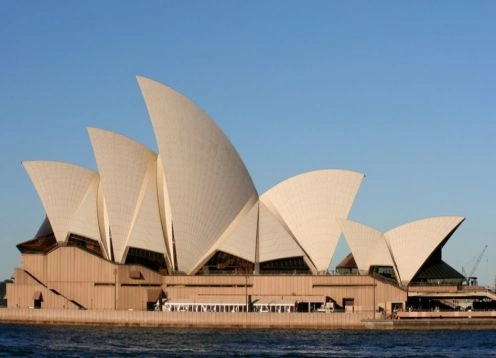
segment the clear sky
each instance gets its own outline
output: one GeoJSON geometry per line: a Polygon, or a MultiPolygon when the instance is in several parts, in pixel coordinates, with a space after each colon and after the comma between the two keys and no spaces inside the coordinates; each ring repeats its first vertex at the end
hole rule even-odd
{"type": "MultiPolygon", "coordinates": [[[[45,213],[29,179],[20,164],[23,160],[60,160],[95,169],[96,165],[86,130],[90,126],[108,129],[130,137],[156,150],[153,132],[134,76],[142,75],[170,85],[190,97],[213,117],[238,149],[260,193],[284,179],[308,170],[323,168],[344,168],[366,173],[349,218],[385,231],[413,220],[437,215],[463,215],[466,220],[443,249],[443,258],[455,268],[470,270],[485,244],[489,245],[476,273],[484,285],[494,285],[496,273],[495,185],[496,171],[496,1],[175,1],[3,1],[0,13],[0,179],[0,278],[9,278],[21,259],[15,245],[33,237],[45,213]]],[[[345,244],[341,241],[333,263],[347,255],[345,244]]]]}

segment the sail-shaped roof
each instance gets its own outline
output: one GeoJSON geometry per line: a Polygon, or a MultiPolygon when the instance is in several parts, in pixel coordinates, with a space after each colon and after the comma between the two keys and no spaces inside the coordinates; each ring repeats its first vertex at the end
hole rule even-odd
{"type": "Polygon", "coordinates": [[[360,273],[367,274],[371,266],[389,266],[394,267],[394,264],[386,242],[382,232],[371,227],[351,220],[337,219],[342,229],[345,238],[352,253],[360,273]]]}
{"type": "Polygon", "coordinates": [[[318,271],[327,271],[341,233],[341,230],[335,218],[343,218],[347,217],[364,176],[362,173],[345,170],[318,170],[301,174],[283,181],[269,190],[261,196],[261,200],[267,207],[271,209],[273,214],[284,222],[292,235],[297,241],[299,245],[306,253],[318,271]]]}
{"type": "Polygon", "coordinates": [[[247,205],[246,212],[241,213],[238,217],[232,224],[232,228],[225,232],[219,244],[218,250],[222,251],[241,258],[253,263],[255,262],[256,241],[257,233],[258,207],[258,201],[255,197],[254,200],[247,205]]]}
{"type": "Polygon", "coordinates": [[[39,196],[58,242],[65,242],[70,232],[79,235],[101,242],[97,215],[97,195],[99,180],[98,174],[88,169],[66,163],[50,161],[26,161],[22,163],[28,173],[39,196]]]}
{"type": "Polygon", "coordinates": [[[183,95],[164,85],[149,79],[138,77],[138,82],[142,91],[152,124],[160,153],[169,200],[177,260],[179,270],[190,273],[220,237],[246,204],[256,193],[251,177],[237,152],[225,135],[203,111],[183,95]]]}
{"type": "Polygon", "coordinates": [[[88,128],[100,174],[103,188],[115,259],[118,262],[124,262],[126,249],[130,246],[149,250],[165,254],[165,240],[158,206],[156,165],[157,155],[146,147],[122,135],[101,129],[88,128]]]}
{"type": "Polygon", "coordinates": [[[260,200],[259,221],[259,261],[264,262],[281,259],[289,257],[295,257],[306,256],[306,255],[293,236],[288,231],[288,230],[280,220],[274,216],[264,203],[260,200]]]}
{"type": "Polygon", "coordinates": [[[409,283],[424,263],[437,247],[444,243],[465,219],[460,216],[441,216],[426,218],[408,223],[386,232],[384,236],[389,246],[394,258],[400,278],[403,283],[409,283]]]}
{"type": "Polygon", "coordinates": [[[144,97],[161,155],[126,137],[106,130],[90,128],[89,133],[100,173],[69,164],[49,161],[35,161],[23,163],[41,199],[49,221],[44,227],[44,233],[52,229],[58,242],[64,242],[70,232],[101,242],[107,258],[122,263],[126,263],[126,252],[130,247],[156,252],[164,255],[171,270],[194,274],[219,251],[256,263],[302,256],[312,271],[326,271],[334,253],[340,234],[344,233],[359,269],[364,274],[372,265],[393,266],[402,282],[408,283],[435,250],[443,245],[464,219],[458,216],[429,218],[409,223],[384,233],[347,219],[364,174],[346,170],[317,170],[297,175],[276,185],[259,197],[248,172],[238,153],[219,127],[199,108],[183,95],[165,85],[139,76],[138,82],[144,97]]]}

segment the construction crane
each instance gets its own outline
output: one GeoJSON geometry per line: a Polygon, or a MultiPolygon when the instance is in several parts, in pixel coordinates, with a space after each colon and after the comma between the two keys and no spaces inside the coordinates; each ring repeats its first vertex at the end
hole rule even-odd
{"type": "Polygon", "coordinates": [[[477,278],[473,276],[482,259],[483,256],[488,246],[489,245],[485,245],[482,251],[478,257],[472,269],[471,269],[469,274],[467,275],[464,268],[462,266],[462,273],[465,277],[466,283],[469,285],[477,285],[477,278]]]}

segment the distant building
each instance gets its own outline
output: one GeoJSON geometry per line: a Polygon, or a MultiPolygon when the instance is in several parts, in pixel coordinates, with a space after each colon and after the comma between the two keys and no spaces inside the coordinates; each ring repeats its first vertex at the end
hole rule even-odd
{"type": "Polygon", "coordinates": [[[88,130],[98,168],[96,172],[70,164],[47,161],[31,161],[23,163],[39,195],[47,216],[34,238],[17,246],[22,254],[22,267],[14,271],[15,283],[8,285],[8,307],[104,309],[172,309],[205,309],[210,305],[236,310],[317,310],[331,307],[346,310],[373,310],[378,306],[391,311],[394,305],[405,305],[408,299],[407,286],[423,284],[461,284],[464,277],[441,259],[441,249],[465,218],[457,216],[434,217],[413,222],[384,233],[347,219],[364,175],[355,171],[328,169],[307,172],[285,180],[261,195],[256,190],[248,171],[234,147],[218,127],[202,110],[181,94],[155,81],[140,77],[138,81],[148,109],[160,154],[124,136],[94,127],[88,130]],[[327,271],[342,232],[352,252],[337,269],[338,275],[329,275],[327,271]]]}

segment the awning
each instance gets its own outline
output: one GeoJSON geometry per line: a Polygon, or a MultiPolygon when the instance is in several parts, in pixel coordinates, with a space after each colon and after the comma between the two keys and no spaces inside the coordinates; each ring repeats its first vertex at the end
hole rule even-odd
{"type": "Polygon", "coordinates": [[[174,299],[169,299],[167,302],[168,305],[215,305],[238,306],[246,306],[246,296],[212,296],[208,297],[202,296],[197,296],[192,298],[174,299]]]}
{"type": "Polygon", "coordinates": [[[151,288],[147,290],[147,302],[155,302],[166,295],[164,293],[162,289],[162,288],[151,288]]]}
{"type": "Polygon", "coordinates": [[[42,299],[42,295],[41,291],[35,291],[33,295],[33,300],[40,300],[42,299]]]}
{"type": "Polygon", "coordinates": [[[298,302],[300,303],[305,302],[320,303],[324,303],[328,301],[327,296],[315,295],[296,295],[292,296],[286,296],[252,296],[252,302],[255,303],[260,302],[261,304],[280,303],[286,304],[287,303],[294,303],[298,302]]]}

